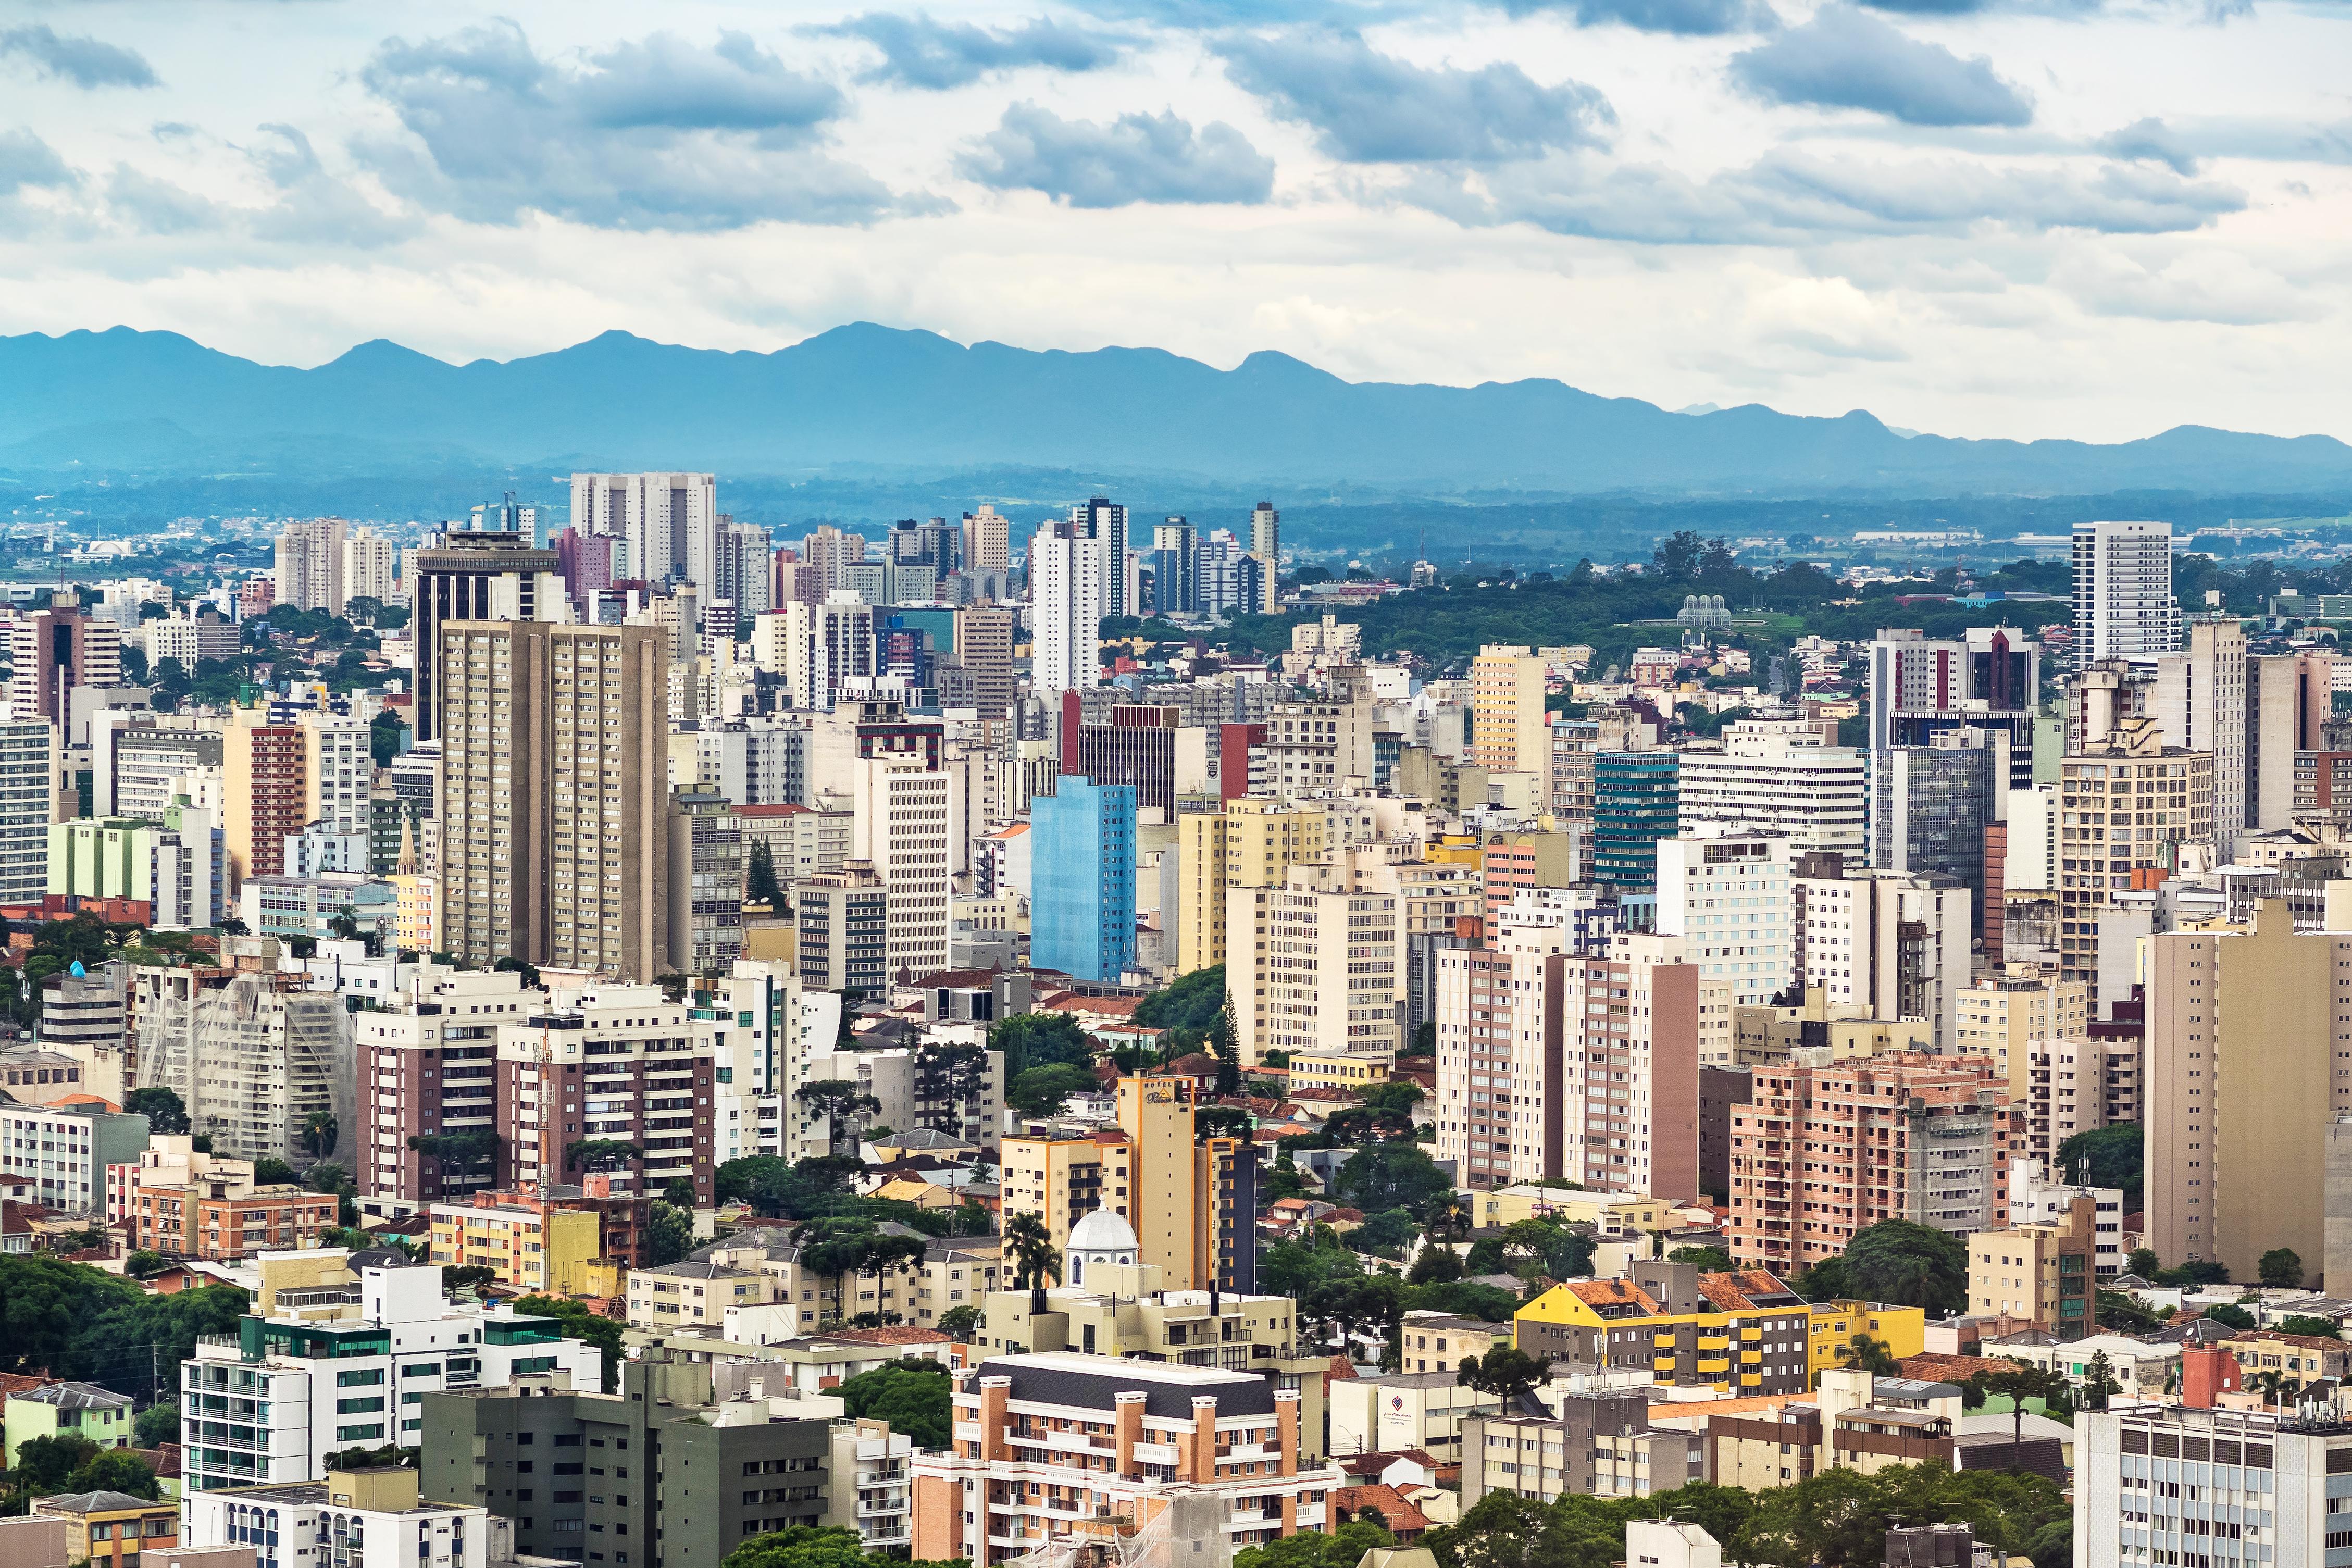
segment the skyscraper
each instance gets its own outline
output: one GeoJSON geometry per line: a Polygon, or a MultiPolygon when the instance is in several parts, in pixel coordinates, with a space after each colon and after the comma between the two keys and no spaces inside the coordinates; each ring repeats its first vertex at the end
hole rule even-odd
{"type": "Polygon", "coordinates": [[[982,573],[1001,573],[1009,569],[1009,520],[999,513],[992,504],[982,504],[976,512],[965,514],[964,567],[968,571],[982,573]]]}
{"type": "Polygon", "coordinates": [[[1278,611],[1279,540],[1279,514],[1269,501],[1260,501],[1252,511],[1249,554],[1259,563],[1262,574],[1259,585],[1261,597],[1256,607],[1259,613],[1272,615],[1278,611]]]}
{"type": "Polygon", "coordinates": [[[49,826],[56,808],[56,726],[38,719],[32,721],[0,721],[0,899],[11,903],[38,903],[47,887],[49,826]]]}
{"type": "Polygon", "coordinates": [[[1032,802],[1032,897],[1033,963],[1089,981],[1112,984],[1135,964],[1137,791],[1131,784],[1099,784],[1082,775],[1063,775],[1052,796],[1040,796],[1032,802]]]}
{"type": "Polygon", "coordinates": [[[1172,515],[1154,529],[1154,547],[1151,557],[1154,612],[1161,615],[1198,613],[1199,606],[1195,531],[1183,516],[1172,515]]]}
{"type": "Polygon", "coordinates": [[[397,553],[391,540],[376,534],[373,528],[363,524],[343,541],[342,587],[345,601],[361,597],[373,598],[382,603],[392,603],[395,594],[395,567],[397,553]]]}
{"type": "Polygon", "coordinates": [[[667,687],[658,632],[651,627],[558,626],[537,622],[467,620],[444,623],[438,644],[444,754],[436,816],[441,825],[441,903],[436,925],[446,950],[485,967],[502,958],[644,980],[664,972],[668,948],[667,687]]]}
{"type": "Polygon", "coordinates": [[[754,653],[761,667],[783,674],[791,705],[801,710],[829,710],[835,706],[848,680],[875,674],[874,610],[843,588],[823,604],[814,605],[796,601],[784,605],[782,613],[761,616],[755,626],[754,653]]]}
{"type": "Polygon", "coordinates": [[[1100,665],[1100,623],[1106,614],[1108,550],[1104,539],[1083,532],[1078,522],[1044,524],[1032,540],[1028,559],[1033,644],[1032,687],[1040,695],[1098,684],[1100,665]]]}
{"type": "Polygon", "coordinates": [[[2172,653],[2179,647],[2181,622],[2173,591],[2170,523],[2153,521],[2078,521],[2073,534],[2074,654],[2078,668],[2092,660],[2172,653]]]}
{"type": "Polygon", "coordinates": [[[279,532],[276,543],[276,602],[340,615],[344,604],[343,561],[346,524],[340,517],[291,521],[279,532]]]}
{"type": "Polygon", "coordinates": [[[1103,576],[1102,615],[1124,616],[1137,613],[1127,598],[1128,574],[1127,569],[1129,522],[1126,506],[1109,502],[1107,498],[1096,497],[1070,510],[1069,520],[1074,531],[1101,542],[1101,570],[1103,576]]]}
{"type": "MultiPolygon", "coordinates": [[[[412,628],[415,650],[415,702],[413,709],[416,742],[424,742],[438,736],[438,628],[445,621],[471,619],[535,621],[566,616],[563,558],[554,550],[533,548],[527,535],[501,531],[452,531],[436,544],[415,551],[411,558],[412,628]]],[[[609,553],[604,565],[609,581],[609,553]]]]}
{"type": "Polygon", "coordinates": [[[1594,756],[1593,860],[1595,879],[1624,892],[1647,892],[1656,886],[1656,847],[1659,839],[1674,837],[1679,831],[1679,756],[1675,752],[1662,750],[1600,752],[1594,756]]]}
{"type": "Polygon", "coordinates": [[[1550,740],[1545,711],[1546,662],[1525,646],[1492,644],[1482,647],[1471,667],[1470,732],[1466,751],[1467,761],[1490,772],[1549,773],[1550,740]]]}
{"type": "Polygon", "coordinates": [[[575,473],[572,478],[572,522],[590,531],[626,542],[628,576],[653,582],[684,579],[694,583],[704,603],[718,595],[718,513],[714,474],[661,472],[625,474],[575,473]]]}
{"type": "Polygon", "coordinates": [[[715,531],[714,574],[708,603],[727,599],[734,605],[738,625],[749,625],[752,618],[772,609],[771,594],[773,575],[772,538],[769,529],[749,524],[739,524],[722,515],[715,531]]]}
{"type": "Polygon", "coordinates": [[[69,695],[75,688],[113,686],[121,683],[120,628],[114,622],[95,620],[83,614],[68,594],[64,604],[37,611],[9,625],[12,655],[7,717],[21,723],[45,720],[63,727],[70,717],[69,695]]]}
{"type": "Polygon", "coordinates": [[[2213,820],[2221,851],[2227,856],[2248,824],[2248,728],[2250,712],[2246,637],[2235,618],[2199,618],[2189,625],[2184,650],[2159,657],[2152,710],[2169,745],[2214,754],[2213,820]]]}

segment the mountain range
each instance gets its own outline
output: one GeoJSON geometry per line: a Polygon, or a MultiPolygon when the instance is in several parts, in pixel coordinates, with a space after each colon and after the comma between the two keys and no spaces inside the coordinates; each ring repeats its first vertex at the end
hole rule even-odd
{"type": "Polygon", "coordinates": [[[312,369],[258,364],[172,333],[114,330],[0,337],[0,468],[18,474],[145,477],[307,469],[384,475],[506,464],[552,469],[667,468],[776,478],[1030,467],[1112,475],[1206,475],[1224,484],[1325,485],[1435,495],[2064,495],[2129,489],[2316,494],[2352,486],[2352,447],[2326,436],[2281,437],[2187,426],[2124,444],[1959,439],[1895,431],[1862,410],[1833,418],[1789,416],[1758,405],[1682,413],[1539,379],[1464,387],[1349,382],[1285,354],[1262,351],[1228,372],[1155,349],[1035,352],[858,322],[771,353],[697,350],[612,331],[550,354],[454,365],[379,339],[312,369]]]}

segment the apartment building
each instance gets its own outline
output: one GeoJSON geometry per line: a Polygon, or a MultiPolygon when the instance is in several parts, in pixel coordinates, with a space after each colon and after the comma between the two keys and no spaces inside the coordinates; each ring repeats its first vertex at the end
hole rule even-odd
{"type": "Polygon", "coordinates": [[[1698,1089],[1706,1008],[1720,1006],[1728,1024],[1728,996],[1710,1001],[1707,988],[1679,938],[1621,934],[1612,940],[1604,954],[1570,956],[1561,969],[1561,1089],[1543,1101],[1560,1100],[1564,1121],[1560,1137],[1563,1173],[1593,1191],[1684,1198],[1699,1195],[1698,1089]]]}
{"type": "Polygon", "coordinates": [[[530,536],[519,531],[451,531],[406,556],[415,658],[415,699],[410,710],[419,745],[440,739],[442,712],[440,668],[435,652],[442,647],[441,629],[444,623],[467,621],[551,621],[570,618],[572,608],[562,573],[563,559],[556,550],[534,548],[530,536]]]}
{"type": "Polygon", "coordinates": [[[499,1145],[507,1131],[498,1106],[497,1031],[499,1024],[518,1022],[541,1003],[537,993],[525,993],[519,972],[440,971],[394,1005],[352,1014],[359,1075],[362,1154],[354,1175],[363,1204],[375,1213],[394,1215],[499,1184],[500,1173],[499,1145]]]}
{"type": "Polygon", "coordinates": [[[110,620],[97,620],[82,613],[70,591],[53,595],[60,602],[22,616],[7,623],[11,651],[7,720],[16,724],[47,723],[63,729],[72,720],[70,692],[82,687],[114,687],[121,684],[120,625],[110,620]]]}
{"type": "Polygon", "coordinates": [[[341,616],[346,600],[343,572],[344,545],[348,524],[340,517],[291,521],[277,536],[275,563],[276,603],[341,616]]]}
{"type": "Polygon", "coordinates": [[[1397,1004],[1403,993],[1404,963],[1402,900],[1393,868],[1373,852],[1350,850],[1313,866],[1294,865],[1276,884],[1229,884],[1226,890],[1227,990],[1244,1063],[1254,1066],[1272,1049],[1393,1051],[1398,1042],[1397,1004]]]}
{"type": "Polygon", "coordinates": [[[1651,1496],[1706,1479],[1705,1436],[1685,1427],[1654,1426],[1650,1417],[1657,1409],[1640,1390],[1565,1394],[1559,1402],[1559,1415],[1549,1418],[1512,1414],[1473,1415],[1462,1422],[1462,1507],[1470,1508],[1490,1492],[1500,1491],[1548,1504],[1568,1495],[1613,1499],[1651,1496]]]}
{"type": "Polygon", "coordinates": [[[232,711],[228,727],[223,731],[223,827],[232,889],[249,877],[283,875],[286,838],[299,834],[309,821],[308,741],[301,726],[266,723],[267,710],[240,708],[232,711]]]}
{"type": "Polygon", "coordinates": [[[1253,784],[1252,791],[1292,799],[1313,793],[1338,791],[1355,780],[1359,787],[1370,784],[1374,775],[1373,710],[1369,700],[1276,704],[1265,717],[1262,779],[1253,784]]]}
{"type": "Polygon", "coordinates": [[[1580,1180],[1581,1168],[1570,1172],[1570,1121],[1580,1110],[1570,1089],[1585,1079],[1566,1058],[1571,1033],[1580,1054],[1584,1037],[1570,1020],[1565,983],[1571,963],[1566,923],[1535,906],[1511,905],[1503,910],[1486,944],[1435,952],[1436,1157],[1455,1162],[1465,1185],[1475,1192],[1565,1175],[1580,1180]]]}
{"type": "Polygon", "coordinates": [[[241,1319],[236,1337],[203,1340],[181,1368],[184,1458],[190,1493],[256,1484],[317,1482],[331,1454],[352,1447],[421,1444],[425,1395],[441,1389],[507,1386],[519,1377],[552,1374],[587,1389],[601,1384],[603,1353],[594,1346],[562,1336],[554,1320],[517,1314],[511,1307],[450,1303],[444,1300],[437,1266],[404,1263],[394,1252],[351,1254],[341,1279],[275,1291],[271,1307],[241,1319]]]}
{"type": "Polygon", "coordinates": [[[1320,808],[1264,796],[1242,796],[1227,800],[1220,812],[1181,812],[1177,818],[1179,855],[1177,973],[1187,973],[1226,962],[1227,889],[1235,886],[1264,888],[1281,886],[1292,866],[1320,861],[1324,851],[1326,819],[1320,808]]]}
{"type": "Polygon", "coordinates": [[[2085,983],[2043,974],[2038,965],[2019,964],[1957,994],[1955,1043],[1959,1053],[1991,1058],[1996,1077],[2007,1084],[2011,1104],[2020,1110],[2024,1154],[2054,1169],[2056,1147],[2076,1131],[2105,1125],[2104,1075],[2108,1042],[2089,1039],[2090,988],[2085,983]]]}
{"type": "Polygon", "coordinates": [[[122,1113],[111,1103],[81,1090],[37,1104],[37,1089],[10,1089],[15,1103],[0,1106],[0,1168],[26,1183],[27,1201],[66,1215],[96,1215],[106,1211],[109,1171],[138,1163],[150,1142],[149,1121],[144,1115],[122,1113]]]}
{"type": "Polygon", "coordinates": [[[2095,1330],[2096,1205],[2094,1197],[2080,1193],[2072,1199],[2064,1215],[2050,1222],[2016,1224],[1969,1235],[1969,1309],[1974,1316],[2031,1319],[2035,1327],[2070,1341],[2095,1330]]]}
{"type": "Polygon", "coordinates": [[[2018,1140],[2011,1103],[1988,1058],[1898,1054],[1810,1066],[1757,1067],[1751,1103],[1731,1107],[1728,1247],[1734,1258],[1784,1273],[1842,1252],[1856,1233],[1885,1218],[1903,1218],[1960,1237],[2007,1222],[2009,1163],[2018,1140]]]}
{"type": "Polygon", "coordinates": [[[888,963],[889,888],[869,862],[851,859],[834,870],[814,873],[793,885],[797,919],[795,952],[801,985],[808,990],[873,995],[885,992],[893,973],[888,963]]]}
{"type": "Polygon", "coordinates": [[[995,1356],[956,1376],[951,1400],[959,1436],[950,1451],[915,1457],[913,1552],[918,1558],[964,1557],[985,1568],[1037,1549],[1081,1525],[1106,1531],[1114,1519],[1130,1528],[1147,1525],[1173,1510],[1171,1528],[1192,1540],[1214,1532],[1236,1550],[1325,1526],[1328,1492],[1344,1480],[1338,1469],[1308,1467],[1300,1440],[1300,1391],[1247,1373],[1147,1362],[1111,1363],[1081,1353],[995,1356]]]}
{"type": "Polygon", "coordinates": [[[567,1180],[595,1164],[605,1166],[613,1193],[634,1196],[661,1194],[673,1179],[688,1179],[704,1204],[712,1190],[711,1129],[718,1047],[683,1003],[671,1003],[658,985],[611,984],[555,993],[532,1014],[497,1028],[498,1100],[508,1133],[504,1185],[524,1188],[567,1180]],[[612,1145],[633,1146],[640,1155],[613,1157],[612,1145]]]}
{"type": "Polygon", "coordinates": [[[2171,523],[2152,521],[2084,521],[2074,524],[2072,541],[2075,652],[2079,660],[2091,660],[2173,653],[2179,646],[2180,613],[2172,590],[2171,523]]]}
{"type": "Polygon", "coordinates": [[[1717,826],[1661,841],[1656,847],[1656,930],[1660,934],[1683,938],[1685,958],[1706,980],[1728,984],[1735,1005],[1763,1005],[1786,988],[1792,963],[1791,840],[1778,834],[1740,831],[1717,826]]]}
{"type": "Polygon", "coordinates": [[[2254,1279],[2263,1252],[2286,1247],[2312,1266],[2329,1254],[2332,1126],[2352,1111],[2352,1073],[2343,1054],[2352,1023],[2352,933],[2296,932],[2286,900],[2264,900],[2249,925],[2164,932],[2147,939],[2145,1052],[2147,1145],[2161,1153],[2147,1164],[2146,1243],[2167,1260],[2221,1260],[2236,1278],[2254,1279]]]}
{"type": "Polygon", "coordinates": [[[257,1185],[252,1161],[193,1151],[189,1135],[156,1135],[132,1163],[118,1163],[109,1173],[109,1182],[122,1193],[121,1207],[128,1247],[173,1258],[223,1261],[251,1259],[266,1252],[318,1246],[321,1232],[338,1225],[338,1201],[332,1194],[314,1194],[294,1184],[257,1185]]]}
{"type": "Polygon", "coordinates": [[[2084,1568],[2123,1568],[2193,1557],[2215,1563],[2319,1564],[2342,1548],[2327,1544],[2341,1533],[2342,1475],[2352,1472],[2352,1427],[2328,1416],[2284,1412],[2194,1408],[2148,1403],[2075,1417],[2074,1495],[2075,1562],[2084,1568]]]}
{"type": "Polygon", "coordinates": [[[854,812],[851,858],[872,866],[887,891],[887,922],[884,944],[886,971],[890,977],[927,974],[949,967],[955,811],[951,798],[954,775],[940,768],[934,755],[884,751],[860,736],[866,750],[854,761],[851,778],[854,812]]]}
{"type": "Polygon", "coordinates": [[[172,1088],[187,1108],[193,1131],[211,1137],[216,1153],[250,1160],[268,1157],[304,1166],[318,1159],[348,1160],[357,1137],[356,1068],[351,1015],[337,994],[302,989],[301,976],[276,972],[280,945],[274,937],[223,937],[222,956],[236,969],[135,969],[131,977],[135,1040],[133,1074],[137,1083],[172,1088]]]}
{"type": "Polygon", "coordinates": [[[446,951],[487,969],[501,959],[643,981],[665,972],[669,955],[669,803],[665,754],[667,722],[656,633],[646,627],[562,626],[529,622],[451,621],[442,626],[437,650],[444,748],[436,817],[440,824],[440,907],[435,924],[446,951]]]}
{"type": "Polygon", "coordinates": [[[1034,1214],[1045,1223],[1057,1251],[1067,1252],[1073,1228],[1098,1208],[1107,1208],[1138,1232],[1138,1260],[1160,1269],[1171,1289],[1250,1291],[1255,1285],[1256,1160],[1245,1139],[1195,1137],[1192,1084],[1181,1078],[1122,1078],[1118,1084],[1115,1124],[1085,1137],[1004,1136],[999,1149],[1002,1214],[1007,1221],[1021,1214],[1034,1214]]]}
{"type": "Polygon", "coordinates": [[[1599,752],[1594,754],[1592,806],[1595,879],[1622,893],[1649,891],[1655,887],[1656,844],[1679,833],[1679,773],[1681,753],[1668,750],[1599,752]]]}
{"type": "Polygon", "coordinates": [[[2212,843],[2215,828],[2214,756],[2164,744],[2162,730],[2151,720],[2135,719],[2117,726],[2109,743],[2064,758],[2061,765],[2060,945],[2063,978],[2086,983],[2097,995],[2101,917],[2116,891],[2153,885],[2173,868],[2182,846],[2212,843]]]}
{"type": "Polygon", "coordinates": [[[1472,661],[1470,671],[1469,733],[1465,754],[1468,761],[1491,772],[1549,773],[1551,748],[1544,700],[1548,665],[1527,646],[1486,645],[1472,661]]]}
{"type": "Polygon", "coordinates": [[[1972,981],[1973,907],[1969,889],[1937,877],[1865,869],[1835,855],[1800,856],[1793,868],[1792,980],[1809,990],[1819,987],[1832,1007],[1859,1007],[1877,1018],[1927,1020],[1935,1050],[1949,1051],[1957,1025],[1957,997],[1972,981]]]}

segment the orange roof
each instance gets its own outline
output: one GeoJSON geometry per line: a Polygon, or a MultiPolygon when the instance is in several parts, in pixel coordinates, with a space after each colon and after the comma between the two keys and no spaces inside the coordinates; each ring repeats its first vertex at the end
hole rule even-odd
{"type": "Polygon", "coordinates": [[[102,1106],[109,1111],[119,1111],[121,1108],[117,1104],[100,1096],[85,1092],[77,1092],[61,1097],[50,1103],[63,1105],[84,1104],[102,1106]]]}
{"type": "Polygon", "coordinates": [[[1717,1310],[1729,1311],[1756,1309],[1759,1298],[1794,1297],[1785,1283],[1763,1268],[1750,1268],[1705,1274],[1699,1279],[1698,1290],[1717,1310]]]}
{"type": "Polygon", "coordinates": [[[1563,1287],[1586,1304],[1597,1308],[1614,1306],[1632,1306],[1645,1313],[1655,1313],[1661,1310],[1659,1304],[1648,1293],[1628,1280],[1614,1279],[1570,1281],[1563,1287]]]}

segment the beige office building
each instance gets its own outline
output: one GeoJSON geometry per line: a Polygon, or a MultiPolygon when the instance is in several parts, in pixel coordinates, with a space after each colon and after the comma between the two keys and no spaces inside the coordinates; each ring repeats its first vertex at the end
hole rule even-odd
{"type": "Polygon", "coordinates": [[[2182,844],[2211,844],[2215,828],[2215,760],[2212,753],[2166,746],[2161,728],[2152,719],[2130,719],[2114,727],[2112,743],[2063,758],[2061,767],[2060,896],[2062,973],[2065,978],[2096,986],[2099,964],[2099,921],[2112,892],[2133,888],[2136,874],[2169,867],[2182,844]]]}
{"type": "Polygon", "coordinates": [[[440,904],[436,926],[446,951],[486,967],[502,958],[647,981],[664,972],[668,944],[667,733],[661,636],[656,628],[558,625],[541,622],[452,621],[441,626],[439,713],[444,757],[436,814],[442,826],[440,904]]]}
{"type": "Polygon", "coordinates": [[[2027,1154],[2053,1169],[2056,1146],[2077,1130],[2084,1105],[2082,1072],[2096,1070],[2104,1053],[2085,1049],[2090,1012],[2089,986],[2083,982],[2042,975],[2036,965],[2018,964],[2005,973],[1983,979],[1957,996],[1956,1048],[1960,1055],[1991,1057],[1997,1077],[2007,1082],[2012,1106],[2027,1109],[2022,1129],[2027,1154]],[[2064,1095],[2058,1094],[2058,1074],[2065,1074],[2064,1095]],[[2052,1115],[2062,1102],[2067,1110],[2062,1118],[2052,1115]]]}

